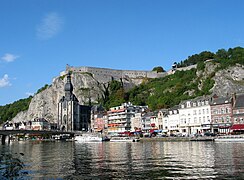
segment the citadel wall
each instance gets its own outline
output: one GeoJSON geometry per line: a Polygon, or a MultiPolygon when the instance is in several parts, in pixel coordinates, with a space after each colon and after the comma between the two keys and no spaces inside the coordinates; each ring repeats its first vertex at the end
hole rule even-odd
{"type": "Polygon", "coordinates": [[[104,83],[111,81],[111,79],[119,80],[122,79],[128,79],[126,78],[133,79],[152,78],[158,78],[166,76],[174,73],[176,70],[183,71],[189,70],[193,68],[196,68],[196,65],[192,65],[187,67],[179,68],[172,69],[166,72],[160,72],[158,73],[154,71],[149,71],[129,70],[118,70],[106,68],[88,67],[83,67],[85,66],[79,67],[77,67],[66,65],[66,70],[63,72],[61,72],[61,75],[63,75],[67,73],[68,71],[84,73],[91,73],[93,77],[99,81],[100,82],[106,82],[104,83]]]}
{"type": "Polygon", "coordinates": [[[141,78],[156,78],[165,76],[168,73],[158,73],[154,71],[146,71],[128,70],[118,70],[106,68],[87,67],[76,67],[66,65],[66,73],[69,71],[76,72],[87,73],[85,72],[93,74],[93,77],[97,79],[98,77],[98,79],[111,80],[111,78],[118,79],[128,78],[132,79],[141,78]]]}

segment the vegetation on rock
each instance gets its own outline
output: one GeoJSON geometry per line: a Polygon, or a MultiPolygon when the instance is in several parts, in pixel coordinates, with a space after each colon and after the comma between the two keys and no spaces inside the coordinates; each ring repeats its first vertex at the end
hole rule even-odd
{"type": "Polygon", "coordinates": [[[156,71],[157,73],[160,72],[164,72],[166,71],[162,68],[164,67],[158,66],[156,67],[154,67],[152,71],[156,71]]]}

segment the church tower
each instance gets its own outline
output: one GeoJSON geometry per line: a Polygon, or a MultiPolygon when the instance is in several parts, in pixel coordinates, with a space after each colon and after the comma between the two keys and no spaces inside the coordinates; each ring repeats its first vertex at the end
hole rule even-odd
{"type": "Polygon", "coordinates": [[[65,86],[64,85],[65,96],[63,96],[60,100],[58,104],[58,126],[60,130],[65,131],[75,131],[80,129],[80,107],[79,102],[75,95],[73,93],[73,86],[71,82],[71,74],[70,71],[67,75],[67,80],[65,86]]]}

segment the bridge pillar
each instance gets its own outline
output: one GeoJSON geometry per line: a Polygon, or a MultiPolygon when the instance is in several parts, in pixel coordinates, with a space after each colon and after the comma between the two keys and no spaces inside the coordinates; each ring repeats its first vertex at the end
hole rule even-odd
{"type": "Polygon", "coordinates": [[[1,144],[4,145],[5,145],[6,135],[2,135],[1,138],[1,144]]]}
{"type": "Polygon", "coordinates": [[[10,136],[6,135],[1,135],[1,144],[4,145],[6,144],[6,138],[9,145],[10,143],[10,136]]]}

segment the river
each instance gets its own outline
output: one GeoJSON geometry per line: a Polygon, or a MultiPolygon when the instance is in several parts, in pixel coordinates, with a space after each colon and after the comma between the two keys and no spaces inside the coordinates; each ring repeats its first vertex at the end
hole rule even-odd
{"type": "MultiPolygon", "coordinates": [[[[17,178],[22,179],[244,179],[244,143],[227,143],[205,142],[144,142],[128,143],[114,142],[92,143],[62,142],[24,141],[20,142],[12,142],[8,145],[0,145],[1,159],[5,156],[11,159],[19,159],[23,166],[19,170],[17,178]]],[[[2,165],[0,169],[1,174],[0,179],[4,179],[3,172],[5,167],[2,165]]]]}

